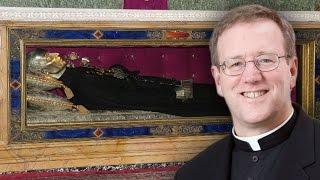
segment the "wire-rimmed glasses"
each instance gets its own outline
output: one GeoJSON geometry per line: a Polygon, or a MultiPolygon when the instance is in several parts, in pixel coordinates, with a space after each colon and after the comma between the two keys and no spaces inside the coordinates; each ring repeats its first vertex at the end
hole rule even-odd
{"type": "Polygon", "coordinates": [[[279,56],[275,54],[269,53],[265,54],[261,54],[255,57],[254,60],[249,61],[245,61],[245,59],[243,58],[233,58],[225,60],[222,64],[218,65],[226,75],[232,76],[236,76],[242,74],[245,69],[247,63],[249,62],[253,62],[257,69],[263,72],[271,71],[275,69],[279,66],[280,60],[282,58],[287,57],[286,55],[282,56],[279,56]]]}

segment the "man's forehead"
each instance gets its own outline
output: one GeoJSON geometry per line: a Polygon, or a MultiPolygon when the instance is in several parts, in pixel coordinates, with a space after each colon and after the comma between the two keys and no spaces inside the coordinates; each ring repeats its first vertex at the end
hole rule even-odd
{"type": "Polygon", "coordinates": [[[225,56],[227,52],[227,54],[232,56],[236,56],[245,55],[246,52],[251,52],[253,49],[257,55],[260,52],[272,52],[276,51],[280,48],[284,48],[284,39],[281,31],[277,24],[274,21],[266,19],[260,19],[252,22],[239,22],[231,26],[222,33],[219,37],[217,43],[218,56],[225,56]],[[280,44],[283,47],[279,47],[280,44]]]}
{"type": "Polygon", "coordinates": [[[228,32],[232,31],[233,32],[239,30],[241,30],[243,28],[249,28],[247,29],[259,27],[264,24],[268,24],[265,26],[271,26],[275,29],[279,30],[281,33],[281,30],[277,23],[274,21],[270,19],[263,18],[260,18],[256,19],[248,21],[240,21],[236,22],[231,25],[229,25],[226,29],[222,31],[218,39],[219,42],[220,37],[227,33],[228,32]]]}

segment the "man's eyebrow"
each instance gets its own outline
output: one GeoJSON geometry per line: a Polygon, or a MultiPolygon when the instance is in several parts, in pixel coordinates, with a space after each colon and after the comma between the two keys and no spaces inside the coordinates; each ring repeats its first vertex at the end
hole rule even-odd
{"type": "Polygon", "coordinates": [[[237,55],[233,56],[227,57],[227,59],[243,59],[245,57],[242,55],[237,55]]]}
{"type": "MultiPolygon", "coordinates": [[[[276,52],[269,50],[271,51],[265,50],[261,50],[257,52],[256,55],[269,54],[278,54],[276,52]]],[[[243,55],[233,55],[235,56],[229,56],[225,58],[227,59],[243,59],[246,57],[243,55]]]]}
{"type": "Polygon", "coordinates": [[[272,51],[268,51],[260,50],[262,51],[258,51],[257,55],[268,54],[278,54],[272,51]]]}

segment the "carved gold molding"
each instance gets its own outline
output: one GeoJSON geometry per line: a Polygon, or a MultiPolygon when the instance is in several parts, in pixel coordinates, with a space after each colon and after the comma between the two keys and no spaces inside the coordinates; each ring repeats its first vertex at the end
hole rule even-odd
{"type": "Polygon", "coordinates": [[[316,42],[314,41],[307,41],[305,42],[301,41],[296,44],[302,46],[301,50],[301,55],[302,57],[301,62],[298,67],[301,74],[301,96],[302,101],[301,103],[303,108],[307,113],[309,115],[312,117],[314,116],[314,112],[315,90],[315,48],[316,42]]]}

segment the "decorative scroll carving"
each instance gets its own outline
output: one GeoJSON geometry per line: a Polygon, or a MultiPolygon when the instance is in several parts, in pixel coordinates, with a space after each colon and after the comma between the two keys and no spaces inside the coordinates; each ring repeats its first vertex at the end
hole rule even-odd
{"type": "Polygon", "coordinates": [[[151,133],[155,135],[192,135],[200,133],[203,129],[203,127],[201,126],[197,126],[193,125],[195,126],[157,126],[153,128],[151,128],[151,133]]]}

